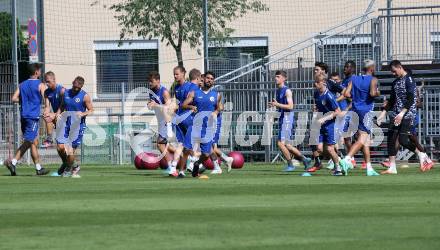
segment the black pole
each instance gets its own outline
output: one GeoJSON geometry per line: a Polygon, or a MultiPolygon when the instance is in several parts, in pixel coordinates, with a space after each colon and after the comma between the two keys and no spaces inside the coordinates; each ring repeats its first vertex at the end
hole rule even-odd
{"type": "Polygon", "coordinates": [[[203,0],[203,28],[204,46],[204,69],[206,72],[209,68],[208,53],[208,42],[209,44],[208,37],[208,0],[203,0]]]}

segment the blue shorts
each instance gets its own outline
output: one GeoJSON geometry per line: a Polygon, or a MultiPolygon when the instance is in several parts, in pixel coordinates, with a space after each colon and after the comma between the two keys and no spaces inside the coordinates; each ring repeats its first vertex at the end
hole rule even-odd
{"type": "Polygon", "coordinates": [[[289,116],[281,116],[279,120],[279,126],[278,141],[281,141],[292,140],[292,136],[294,135],[295,124],[294,123],[294,114],[295,113],[291,112],[287,115],[289,116]]]}
{"type": "Polygon", "coordinates": [[[336,144],[335,135],[335,123],[334,121],[327,124],[322,125],[320,130],[319,143],[324,143],[328,145],[334,145],[336,144]]]}
{"type": "Polygon", "coordinates": [[[39,119],[23,118],[21,118],[21,129],[23,137],[24,140],[30,142],[34,142],[37,137],[38,137],[39,127],[39,119]]]}
{"type": "Polygon", "coordinates": [[[183,123],[180,123],[175,126],[176,132],[176,138],[179,143],[184,143],[185,139],[185,135],[186,135],[188,129],[187,128],[183,123]]]}
{"type": "Polygon", "coordinates": [[[70,144],[71,142],[72,148],[77,148],[81,145],[84,133],[87,127],[85,123],[83,123],[79,125],[79,130],[77,134],[73,131],[72,130],[73,136],[76,138],[69,138],[69,136],[71,132],[71,128],[70,124],[66,124],[65,130],[64,131],[64,135],[63,133],[62,138],[56,138],[57,145],[58,144],[70,144]]]}
{"type": "Polygon", "coordinates": [[[351,114],[349,111],[345,117],[344,123],[342,128],[342,132],[347,133],[349,129],[351,118],[351,114]]]}
{"type": "Polygon", "coordinates": [[[179,143],[184,143],[186,134],[189,127],[192,126],[194,116],[190,113],[187,112],[187,113],[176,115],[173,120],[173,125],[175,125],[176,133],[176,138],[179,143]],[[182,120],[180,122],[180,119],[184,119],[182,120]]]}
{"type": "Polygon", "coordinates": [[[214,144],[218,144],[218,142],[220,138],[221,128],[222,122],[221,118],[222,117],[218,118],[217,123],[216,131],[214,135],[213,142],[214,144]]]}
{"type": "MultiPolygon", "coordinates": [[[[196,136],[192,135],[192,126],[188,128],[183,144],[183,145],[185,149],[197,151],[197,149],[194,149],[193,142],[194,139],[199,139],[198,136],[196,136]]],[[[201,153],[206,154],[211,154],[213,145],[213,140],[209,140],[209,138],[205,138],[201,138],[199,141],[200,149],[201,153]],[[203,143],[202,140],[202,139],[203,139],[203,143]]]]}
{"type": "Polygon", "coordinates": [[[361,131],[371,134],[371,130],[373,125],[373,119],[374,113],[371,111],[361,111],[357,110],[355,111],[358,116],[359,120],[358,130],[361,131]]]}

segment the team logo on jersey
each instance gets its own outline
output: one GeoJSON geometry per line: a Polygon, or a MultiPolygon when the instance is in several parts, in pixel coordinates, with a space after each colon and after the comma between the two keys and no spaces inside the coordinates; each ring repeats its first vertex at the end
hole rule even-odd
{"type": "Polygon", "coordinates": [[[325,101],[327,100],[322,100],[321,102],[323,106],[325,106],[327,102],[325,101]]]}
{"type": "Polygon", "coordinates": [[[80,102],[80,98],[75,98],[75,102],[78,103],[80,102]]]}
{"type": "Polygon", "coordinates": [[[210,98],[211,103],[212,101],[213,103],[215,99],[212,95],[210,98]]]}

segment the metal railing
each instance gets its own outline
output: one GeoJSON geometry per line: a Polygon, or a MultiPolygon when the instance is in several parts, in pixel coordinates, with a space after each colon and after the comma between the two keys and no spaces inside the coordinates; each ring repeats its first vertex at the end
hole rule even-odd
{"type": "Polygon", "coordinates": [[[379,17],[381,24],[381,28],[380,32],[383,36],[381,47],[383,51],[381,61],[385,63],[395,59],[411,64],[420,63],[440,62],[440,5],[435,6],[408,7],[402,8],[394,8],[378,9],[381,13],[379,17]]]}
{"type": "MultiPolygon", "coordinates": [[[[255,81],[257,77],[263,81],[268,79],[262,75],[266,68],[272,68],[271,65],[278,61],[287,61],[290,59],[295,58],[296,63],[302,59],[300,58],[309,58],[314,57],[315,49],[305,52],[301,51],[307,50],[319,42],[327,37],[333,36],[337,34],[341,34],[351,28],[355,28],[361,24],[366,23],[372,19],[367,17],[374,11],[367,11],[366,13],[350,20],[342,24],[335,26],[306,38],[300,41],[296,42],[284,49],[248,64],[217,78],[217,82],[248,81],[255,81]],[[292,55],[298,55],[296,57],[292,55]]],[[[301,62],[313,63],[316,61],[310,61],[302,60],[301,62]]]]}

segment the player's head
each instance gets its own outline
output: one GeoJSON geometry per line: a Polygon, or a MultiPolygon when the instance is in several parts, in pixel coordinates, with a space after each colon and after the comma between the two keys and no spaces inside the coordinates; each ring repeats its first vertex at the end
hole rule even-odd
{"type": "Polygon", "coordinates": [[[405,68],[404,70],[403,66],[400,61],[396,60],[392,60],[390,64],[390,70],[393,74],[394,76],[399,77],[403,77],[406,73],[405,68]]]}
{"type": "Polygon", "coordinates": [[[201,79],[201,74],[200,70],[199,70],[195,68],[194,68],[190,70],[189,74],[189,78],[191,82],[199,84],[201,79]]]}
{"type": "Polygon", "coordinates": [[[354,73],[356,69],[356,63],[354,61],[350,60],[346,62],[344,66],[344,74],[345,76],[349,76],[353,74],[354,74],[354,73]]]}
{"type": "Polygon", "coordinates": [[[49,71],[44,74],[44,81],[47,85],[49,88],[54,89],[56,88],[56,83],[55,74],[51,71],[49,71]]]}
{"type": "Polygon", "coordinates": [[[315,83],[314,84],[316,89],[320,90],[324,88],[326,88],[326,84],[327,78],[326,74],[320,73],[322,74],[316,74],[314,78],[315,79],[315,83]]]}
{"type": "Polygon", "coordinates": [[[287,73],[283,70],[277,70],[275,73],[275,79],[277,86],[282,86],[280,85],[284,84],[287,79],[287,73]]]}
{"type": "Polygon", "coordinates": [[[367,73],[371,73],[371,74],[375,72],[376,65],[375,61],[374,61],[370,59],[367,59],[363,61],[363,71],[367,73]]]}
{"type": "Polygon", "coordinates": [[[211,71],[206,71],[204,75],[205,75],[205,79],[204,86],[206,88],[210,88],[214,85],[215,77],[215,73],[211,71]]]}
{"type": "Polygon", "coordinates": [[[151,71],[148,76],[148,80],[150,89],[156,89],[160,87],[160,76],[159,72],[155,71],[151,71]]]}
{"type": "Polygon", "coordinates": [[[340,76],[338,72],[333,72],[332,74],[331,72],[330,79],[337,83],[340,83],[342,81],[340,76]]]}
{"type": "Polygon", "coordinates": [[[85,81],[83,77],[79,76],[77,76],[72,83],[72,89],[75,93],[80,91],[84,85],[84,83],[85,81]]]}
{"type": "Polygon", "coordinates": [[[173,71],[174,75],[174,78],[176,82],[183,83],[185,80],[186,69],[182,66],[176,66],[173,71]]]}
{"type": "Polygon", "coordinates": [[[29,64],[29,66],[28,67],[30,76],[37,78],[39,78],[41,75],[41,65],[37,63],[32,63],[34,64],[29,64]]]}
{"type": "Polygon", "coordinates": [[[314,73],[315,75],[320,74],[328,74],[328,65],[326,63],[322,62],[316,62],[315,65],[314,69],[314,73]]]}

